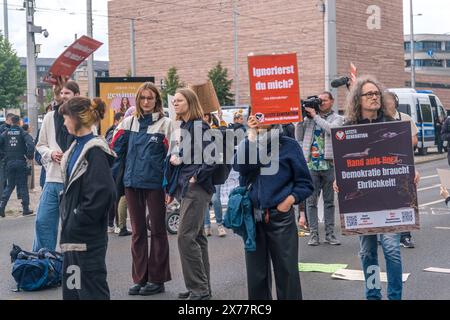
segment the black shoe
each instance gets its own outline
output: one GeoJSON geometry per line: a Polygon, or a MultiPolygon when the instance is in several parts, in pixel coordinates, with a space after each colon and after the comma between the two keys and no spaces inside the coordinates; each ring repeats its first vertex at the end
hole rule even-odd
{"type": "Polygon", "coordinates": [[[148,283],[140,289],[139,294],[145,296],[152,295],[160,293],[162,293],[165,291],[165,287],[163,283],[161,284],[152,283],[148,283]]]}
{"type": "Polygon", "coordinates": [[[5,217],[5,207],[0,207],[0,217],[5,217]]]}
{"type": "Polygon", "coordinates": [[[120,233],[119,231],[118,236],[126,236],[133,235],[131,234],[133,233],[128,230],[127,229],[125,226],[124,228],[120,229],[120,233]]]}
{"type": "Polygon", "coordinates": [[[401,239],[400,244],[402,246],[406,248],[413,248],[415,247],[414,243],[411,238],[407,237],[403,238],[405,239],[401,239]]]}
{"type": "Polygon", "coordinates": [[[188,300],[209,300],[211,299],[211,295],[209,293],[203,294],[197,294],[191,293],[187,299],[188,300]]]}
{"type": "Polygon", "coordinates": [[[23,216],[27,216],[33,214],[33,210],[28,209],[24,209],[22,214],[23,216]]]}
{"type": "Polygon", "coordinates": [[[131,295],[139,295],[140,290],[143,286],[139,284],[135,284],[129,288],[128,294],[131,295]]]}
{"type": "Polygon", "coordinates": [[[190,296],[191,292],[192,291],[185,291],[187,292],[182,292],[178,294],[178,299],[183,299],[183,300],[188,298],[190,296]]]}

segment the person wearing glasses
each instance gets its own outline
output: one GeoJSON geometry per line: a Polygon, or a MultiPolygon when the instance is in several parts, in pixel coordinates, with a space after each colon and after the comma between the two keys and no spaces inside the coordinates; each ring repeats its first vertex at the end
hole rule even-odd
{"type": "Polygon", "coordinates": [[[319,114],[317,114],[314,108],[305,108],[307,115],[303,122],[297,124],[296,129],[296,138],[302,147],[303,151],[312,179],[314,187],[314,192],[306,201],[306,207],[307,217],[311,233],[308,245],[315,246],[319,245],[318,211],[317,206],[319,196],[323,191],[325,230],[325,243],[332,245],[338,245],[341,243],[336,239],[334,230],[335,220],[335,213],[333,183],[335,178],[334,174],[333,153],[332,147],[331,128],[343,125],[343,118],[332,110],[334,99],[330,92],[325,91],[318,96],[322,101],[319,114]]]}
{"type": "Polygon", "coordinates": [[[163,187],[163,171],[164,161],[168,152],[173,128],[172,121],[164,115],[161,97],[157,88],[152,82],[146,82],[138,88],[136,96],[136,110],[134,114],[121,122],[116,130],[111,145],[118,156],[113,166],[113,175],[117,176],[120,166],[125,162],[123,177],[123,184],[125,188],[125,195],[129,210],[132,229],[132,242],[131,246],[132,258],[132,276],[134,284],[129,288],[128,295],[151,295],[161,293],[165,291],[164,283],[171,280],[171,275],[169,261],[169,246],[165,220],[166,213],[165,198],[163,187]],[[151,228],[150,245],[149,251],[146,217],[146,209],[148,209],[151,228]]]}
{"type": "MultiPolygon", "coordinates": [[[[347,96],[345,120],[344,125],[366,124],[393,121],[396,120],[388,115],[385,104],[382,85],[372,76],[365,76],[356,79],[347,96]]],[[[402,296],[402,265],[400,247],[400,234],[380,234],[380,240],[386,263],[386,268],[388,281],[387,296],[389,300],[401,300],[402,296]]],[[[381,294],[380,275],[374,268],[379,266],[378,255],[378,246],[377,235],[362,235],[360,238],[360,257],[365,280],[365,294],[367,300],[381,300],[382,296],[381,294]]],[[[334,182],[334,190],[339,193],[339,187],[334,182]]],[[[417,173],[414,182],[417,185],[419,179],[417,173]]]]}

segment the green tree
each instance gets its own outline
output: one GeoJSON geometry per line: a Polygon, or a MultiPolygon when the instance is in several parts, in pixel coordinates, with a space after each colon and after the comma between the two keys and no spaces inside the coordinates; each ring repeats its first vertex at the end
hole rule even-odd
{"type": "Polygon", "coordinates": [[[20,61],[16,53],[12,48],[10,43],[0,34],[0,109],[11,108],[16,108],[20,106],[20,97],[25,93],[26,87],[26,78],[25,71],[20,68],[20,61]]]}
{"type": "Polygon", "coordinates": [[[168,71],[167,75],[164,79],[164,84],[162,90],[161,90],[163,102],[164,106],[167,107],[167,96],[170,95],[174,95],[177,89],[185,86],[185,84],[184,83],[180,81],[179,75],[177,73],[177,68],[173,66],[168,71]]]}
{"type": "Polygon", "coordinates": [[[224,106],[225,105],[234,105],[234,95],[231,91],[231,87],[233,80],[228,80],[228,69],[223,67],[221,62],[219,61],[215,67],[211,69],[208,73],[208,77],[212,82],[214,86],[220,105],[224,106]]]}

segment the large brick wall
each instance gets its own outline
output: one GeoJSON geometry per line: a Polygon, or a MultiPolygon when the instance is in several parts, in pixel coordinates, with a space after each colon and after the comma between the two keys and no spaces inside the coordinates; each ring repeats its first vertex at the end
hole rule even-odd
{"type": "MultiPolygon", "coordinates": [[[[369,74],[376,76],[381,83],[387,87],[400,87],[404,86],[404,82],[402,78],[404,71],[403,28],[403,10],[402,1],[398,0],[379,0],[375,1],[371,0],[349,1],[338,1],[337,10],[337,37],[338,73],[341,75],[348,75],[350,67],[350,61],[354,63],[358,70],[358,75],[369,74]],[[380,9],[380,29],[369,29],[367,23],[370,16],[367,12],[370,5],[377,5],[380,9]]],[[[339,107],[343,108],[347,91],[344,87],[339,90],[339,107]]]]}
{"type": "MultiPolygon", "coordinates": [[[[155,76],[157,84],[171,66],[176,66],[182,80],[188,83],[197,83],[205,81],[209,70],[220,60],[228,68],[230,78],[234,77],[234,62],[232,1],[217,0],[149,1],[113,0],[108,3],[109,15],[122,17],[143,16],[143,21],[136,21],[136,42],[137,76],[155,76]]],[[[251,1],[239,1],[238,33],[239,37],[239,69],[240,99],[242,103],[248,103],[248,80],[247,57],[248,53],[263,54],[297,52],[299,65],[301,96],[305,97],[322,91],[324,82],[324,35],[323,14],[319,9],[317,0],[288,1],[284,0],[255,0],[251,1]]],[[[403,49],[403,35],[402,0],[359,1],[339,0],[337,6],[337,38],[338,74],[348,74],[350,60],[356,64],[360,73],[373,73],[388,86],[400,86],[404,72],[403,49]],[[368,6],[375,2],[381,9],[382,18],[380,30],[368,30],[366,23],[368,16],[366,12],[368,6]]],[[[130,71],[130,20],[109,18],[109,40],[110,76],[123,76],[130,71]]],[[[342,107],[346,89],[340,89],[339,104],[342,107]]]]}

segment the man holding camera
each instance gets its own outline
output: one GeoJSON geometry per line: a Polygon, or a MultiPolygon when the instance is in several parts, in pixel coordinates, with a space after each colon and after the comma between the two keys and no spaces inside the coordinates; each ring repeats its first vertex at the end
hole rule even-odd
{"type": "Polygon", "coordinates": [[[314,193],[306,200],[307,210],[307,216],[311,234],[307,245],[315,246],[319,245],[318,215],[317,208],[318,197],[323,190],[324,208],[325,232],[326,232],[325,243],[333,245],[340,245],[334,234],[334,217],[335,213],[333,183],[335,178],[334,174],[333,153],[332,149],[331,128],[343,125],[343,118],[337,114],[332,110],[334,99],[330,92],[326,91],[319,95],[320,100],[320,104],[313,107],[305,107],[306,117],[303,122],[298,124],[296,128],[296,138],[302,147],[304,155],[308,165],[312,179],[314,188],[314,193]]]}

